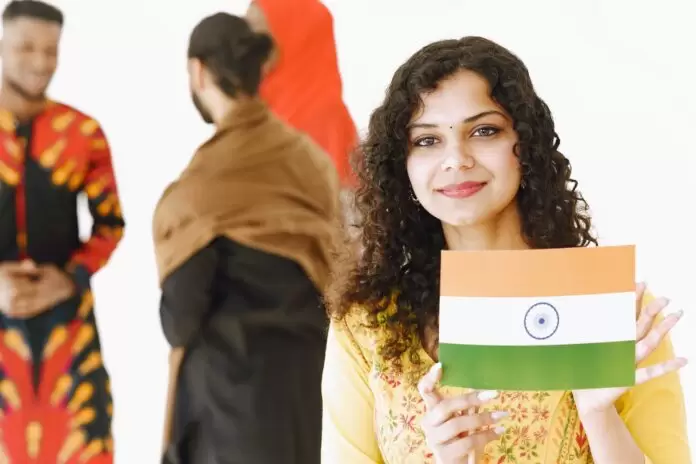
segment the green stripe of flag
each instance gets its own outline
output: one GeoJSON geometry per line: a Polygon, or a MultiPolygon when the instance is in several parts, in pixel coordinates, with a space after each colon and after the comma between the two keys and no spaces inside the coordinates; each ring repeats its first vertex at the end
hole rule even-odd
{"type": "Polygon", "coordinates": [[[635,382],[635,340],[604,343],[560,345],[502,346],[465,345],[441,343],[439,347],[439,355],[443,368],[443,385],[480,389],[533,391],[540,390],[566,390],[632,386],[635,382]]]}

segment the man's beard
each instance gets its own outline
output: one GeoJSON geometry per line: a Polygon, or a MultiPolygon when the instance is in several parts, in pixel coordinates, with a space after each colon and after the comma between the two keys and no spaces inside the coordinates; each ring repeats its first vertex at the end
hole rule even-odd
{"type": "Polygon", "coordinates": [[[4,81],[7,86],[15,93],[20,97],[25,100],[32,103],[38,103],[44,101],[46,98],[46,92],[47,88],[45,88],[41,91],[36,93],[31,92],[25,89],[17,80],[7,77],[5,77],[4,81]]]}
{"type": "Polygon", "coordinates": [[[211,114],[208,110],[195,92],[191,92],[191,97],[194,105],[204,122],[208,124],[212,124],[214,122],[211,114]]]}

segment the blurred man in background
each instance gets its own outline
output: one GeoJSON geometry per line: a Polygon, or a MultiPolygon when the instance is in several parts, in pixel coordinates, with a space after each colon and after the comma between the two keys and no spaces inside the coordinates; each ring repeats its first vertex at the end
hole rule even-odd
{"type": "Polygon", "coordinates": [[[26,0],[9,2],[3,13],[3,33],[0,51],[2,62],[2,80],[0,96],[0,456],[12,463],[39,463],[76,462],[107,464],[113,462],[111,428],[112,403],[108,376],[103,365],[90,288],[90,278],[105,265],[120,239],[124,228],[108,143],[98,122],[68,105],[50,100],[45,94],[56,69],[64,15],[56,8],[40,1],[26,0]],[[83,244],[79,236],[77,201],[81,193],[86,193],[93,220],[92,237],[83,244]]]}
{"type": "Polygon", "coordinates": [[[322,297],[331,275],[332,254],[340,215],[338,175],[328,155],[309,137],[277,118],[258,95],[263,68],[274,46],[269,35],[252,31],[244,19],[221,12],[203,19],[192,31],[188,53],[188,69],[193,103],[203,120],[216,126],[214,135],[200,147],[183,173],[165,191],[154,213],[153,234],[162,294],[160,313],[163,331],[172,349],[170,360],[170,387],[164,438],[164,463],[320,464],[322,401],[320,388],[325,354],[328,321],[322,297]]]}

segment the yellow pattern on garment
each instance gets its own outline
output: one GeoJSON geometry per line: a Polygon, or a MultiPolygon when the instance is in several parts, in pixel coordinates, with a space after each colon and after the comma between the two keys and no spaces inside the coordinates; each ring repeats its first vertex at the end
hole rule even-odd
{"type": "Polygon", "coordinates": [[[82,430],[75,430],[70,433],[59,453],[57,464],[66,464],[71,459],[72,459],[76,452],[85,445],[86,439],[86,433],[82,430]]]}
{"type": "Polygon", "coordinates": [[[73,173],[70,178],[68,182],[68,187],[71,191],[75,191],[81,188],[83,182],[86,175],[86,170],[80,170],[73,173]]]}
{"type": "Polygon", "coordinates": [[[58,406],[64,401],[73,385],[73,380],[69,374],[63,374],[56,383],[56,385],[51,394],[50,401],[51,405],[58,406]]]}
{"type": "Polygon", "coordinates": [[[94,393],[94,387],[89,383],[85,382],[80,384],[69,403],[67,407],[68,410],[73,413],[77,413],[80,408],[88,401],[91,399],[94,393]]]}
{"type": "Polygon", "coordinates": [[[27,444],[27,453],[29,458],[34,459],[38,458],[40,450],[41,445],[41,441],[43,437],[43,430],[42,425],[38,422],[33,421],[28,424],[25,433],[25,437],[27,444]]]}
{"type": "Polygon", "coordinates": [[[94,150],[105,150],[108,146],[108,144],[105,138],[101,137],[96,139],[92,140],[91,145],[91,149],[94,150]]]}
{"type": "Polygon", "coordinates": [[[83,463],[88,462],[88,460],[102,453],[104,449],[104,444],[103,440],[99,439],[95,439],[87,446],[80,456],[80,462],[83,463]]]}
{"type": "Polygon", "coordinates": [[[63,132],[74,122],[77,117],[77,113],[73,111],[68,111],[54,117],[51,122],[52,129],[56,132],[63,132]]]}
{"type": "Polygon", "coordinates": [[[30,349],[24,339],[22,335],[18,330],[14,329],[10,329],[5,332],[4,338],[4,342],[5,346],[17,354],[21,358],[25,360],[30,359],[31,355],[30,349]]]}
{"type": "Polygon", "coordinates": [[[15,186],[19,183],[20,177],[19,173],[13,169],[4,162],[0,161],[0,176],[8,185],[15,186]]]}
{"type": "Polygon", "coordinates": [[[80,126],[80,130],[83,136],[90,136],[94,134],[100,126],[97,121],[93,119],[89,119],[82,122],[80,126]]]}
{"type": "Polygon", "coordinates": [[[20,398],[16,386],[12,381],[6,379],[1,381],[0,382],[0,394],[4,399],[11,407],[16,409],[20,408],[21,404],[20,398]]]}
{"type": "Polygon", "coordinates": [[[98,197],[105,189],[110,179],[108,176],[104,176],[99,179],[95,181],[88,184],[85,190],[87,194],[90,199],[94,199],[98,197]]]}
{"type": "Polygon", "coordinates": [[[102,216],[106,216],[112,213],[118,201],[117,197],[113,194],[109,194],[97,207],[97,212],[102,216]]]}
{"type": "Polygon", "coordinates": [[[103,365],[102,360],[102,356],[98,351],[94,351],[89,354],[86,359],[82,362],[78,368],[79,375],[85,376],[99,368],[103,365]]]}
{"type": "Polygon", "coordinates": [[[65,151],[68,143],[66,137],[61,137],[52,145],[46,149],[40,154],[39,158],[39,162],[41,166],[48,169],[53,168],[61,154],[65,151]]]}
{"type": "Polygon", "coordinates": [[[23,158],[22,147],[18,141],[10,138],[4,139],[3,145],[6,151],[15,159],[19,161],[23,158]]]}
{"type": "Polygon", "coordinates": [[[90,325],[82,325],[79,329],[75,338],[72,348],[72,353],[75,355],[79,354],[84,349],[86,345],[92,341],[95,335],[95,329],[90,325]]]}
{"type": "Polygon", "coordinates": [[[70,176],[74,171],[77,166],[76,160],[72,159],[68,159],[64,164],[53,171],[52,176],[52,181],[55,185],[60,186],[64,185],[68,180],[70,176]]]}
{"type": "Polygon", "coordinates": [[[15,125],[16,121],[12,113],[6,110],[0,108],[0,130],[7,132],[15,132],[15,125]]]}
{"type": "Polygon", "coordinates": [[[94,301],[92,292],[88,290],[88,291],[83,292],[82,299],[79,307],[77,312],[80,319],[85,319],[91,312],[93,308],[94,301]]]}
{"type": "Polygon", "coordinates": [[[76,429],[84,426],[92,422],[96,417],[96,411],[92,408],[84,408],[77,413],[72,420],[71,424],[71,428],[76,429]]]}
{"type": "Polygon", "coordinates": [[[52,356],[56,351],[62,345],[67,341],[68,337],[68,331],[65,326],[57,326],[52,330],[47,342],[44,347],[43,357],[46,359],[52,356]]]}

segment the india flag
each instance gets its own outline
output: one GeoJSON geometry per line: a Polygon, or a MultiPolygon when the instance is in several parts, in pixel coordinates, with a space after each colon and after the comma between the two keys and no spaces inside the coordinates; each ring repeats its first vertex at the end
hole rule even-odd
{"type": "Polygon", "coordinates": [[[478,389],[513,390],[564,390],[632,386],[635,380],[636,305],[635,282],[635,249],[632,245],[542,250],[462,252],[443,250],[441,269],[439,356],[443,366],[443,384],[478,389]]]}

